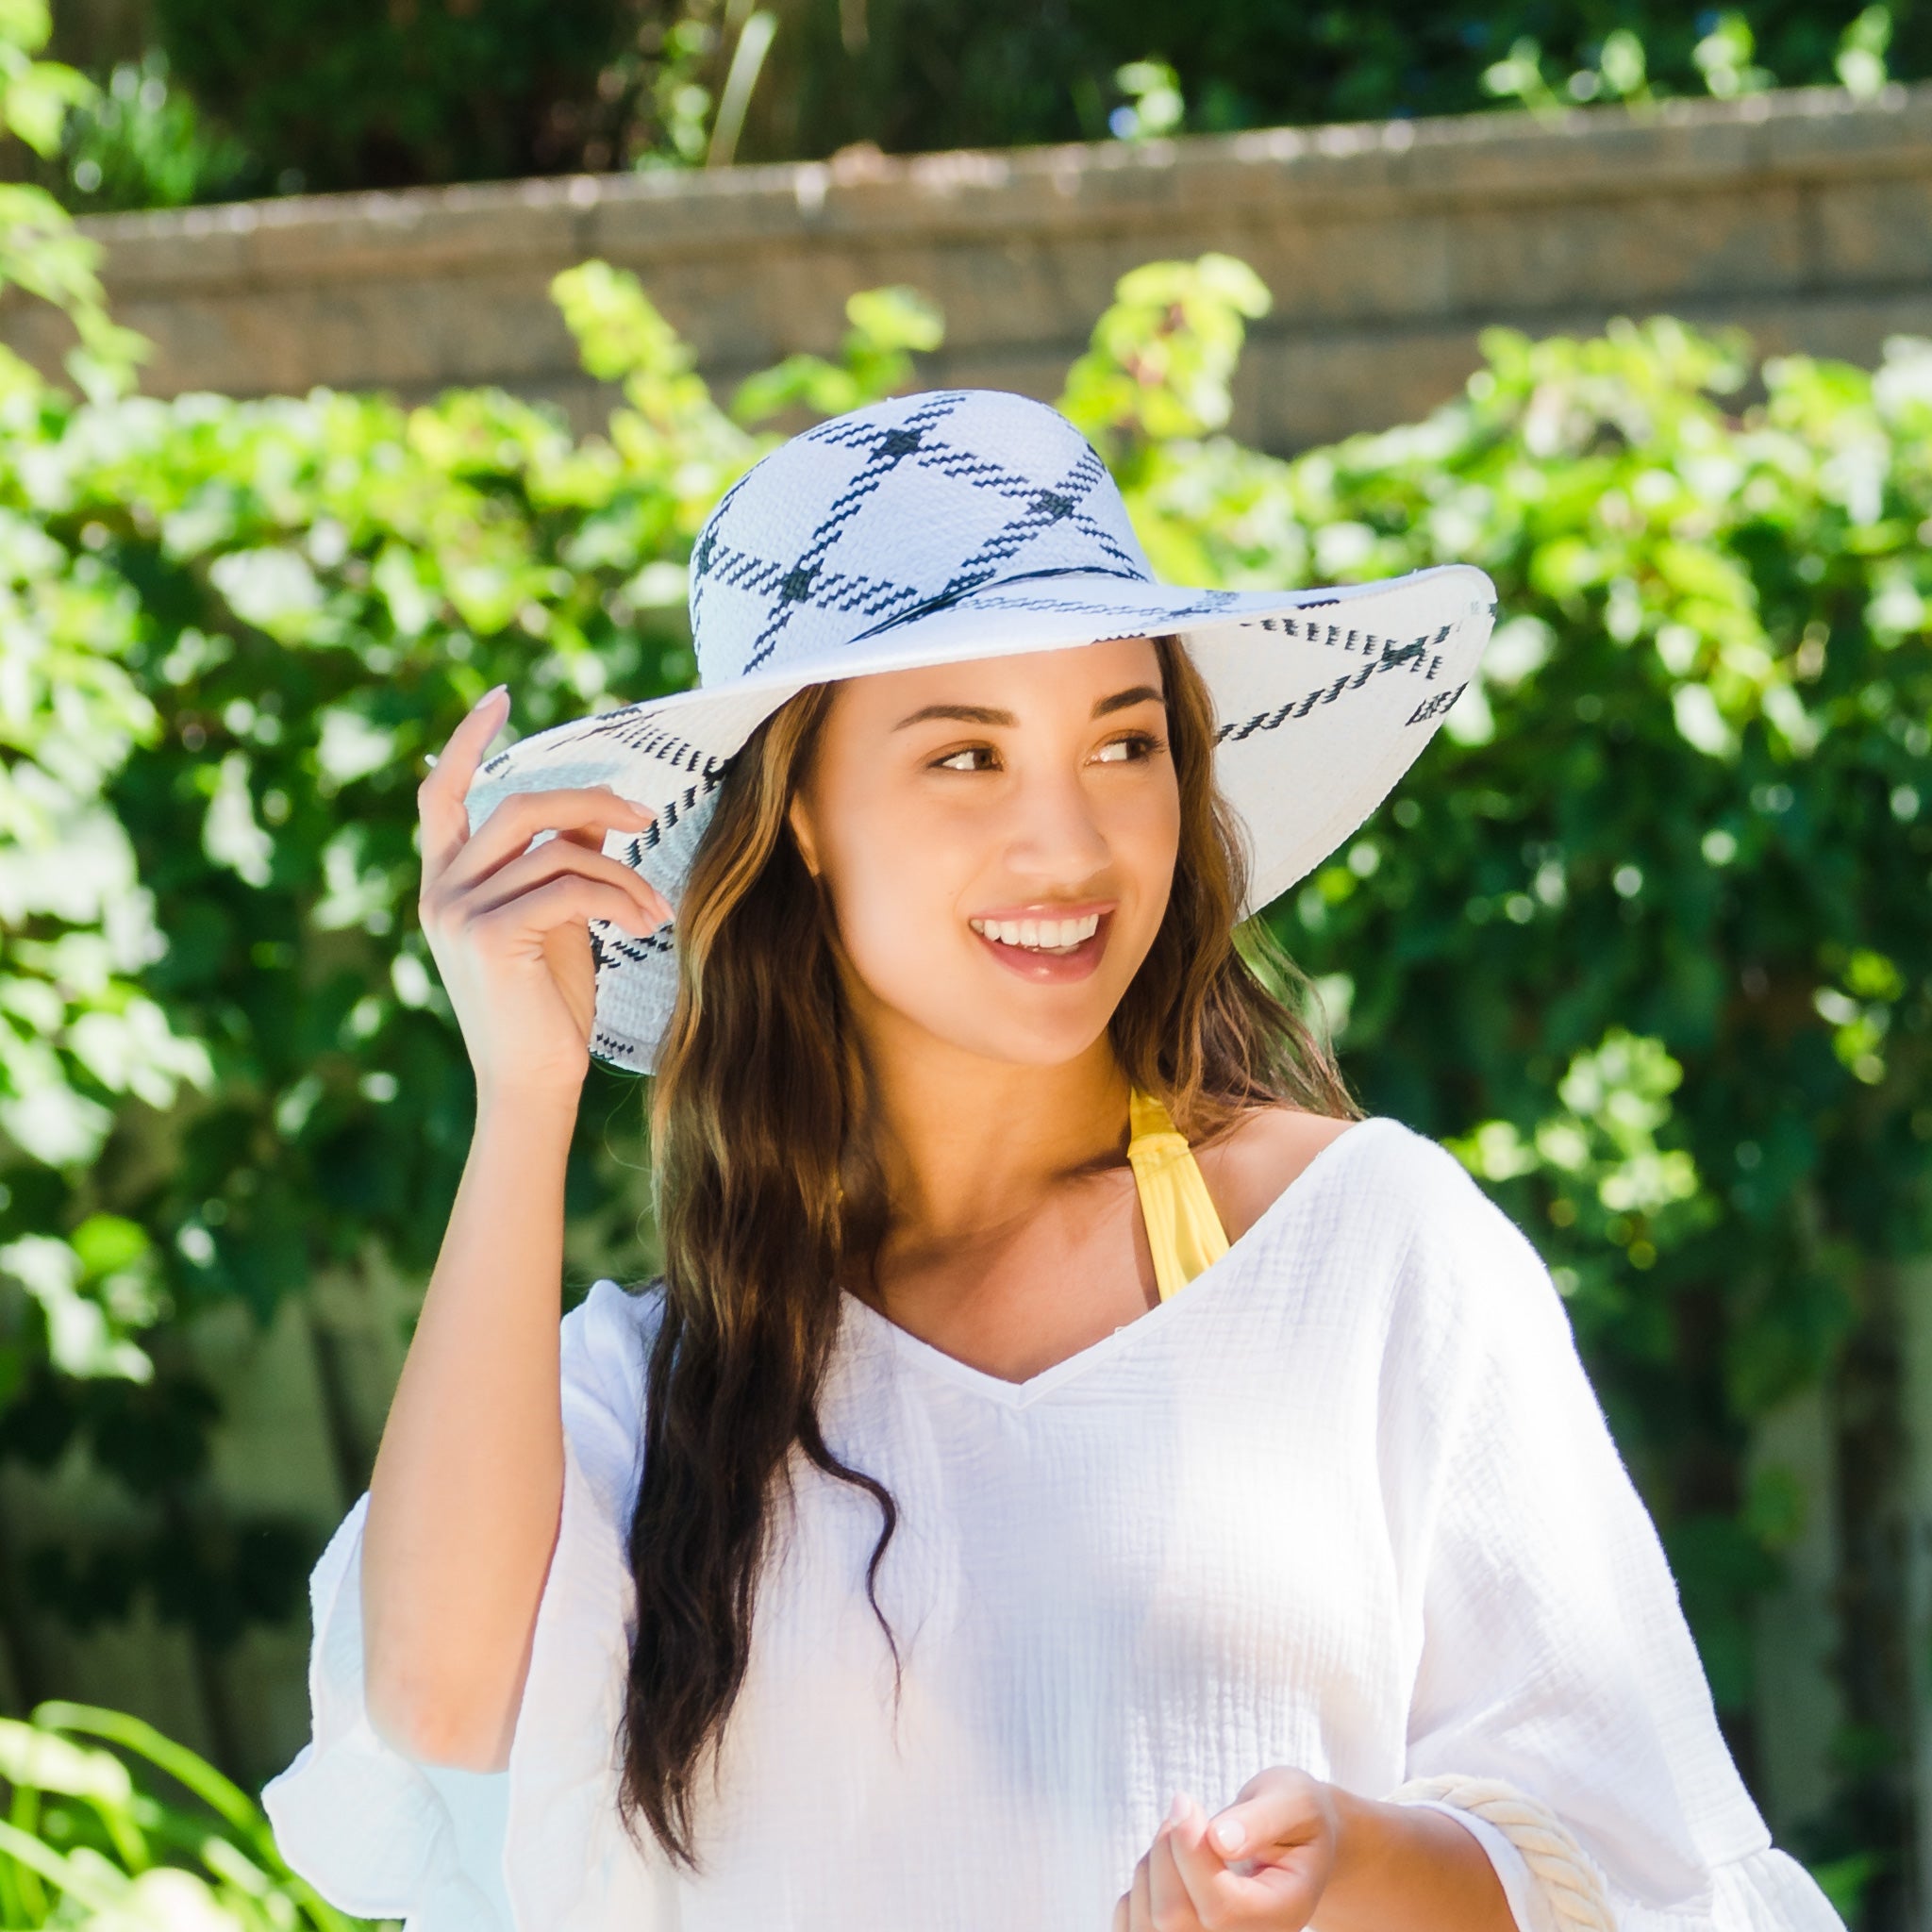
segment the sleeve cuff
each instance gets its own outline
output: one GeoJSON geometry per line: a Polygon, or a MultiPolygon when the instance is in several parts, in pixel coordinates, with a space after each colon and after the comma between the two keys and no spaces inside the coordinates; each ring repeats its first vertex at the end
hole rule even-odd
{"type": "Polygon", "coordinates": [[[1443,1801],[1429,1799],[1399,1800],[1433,1809],[1453,1818],[1474,1836],[1486,1853],[1501,1883],[1518,1932],[1558,1932],[1547,1901],[1521,1854],[1504,1832],[1484,1819],[1443,1801]]]}
{"type": "MultiPolygon", "coordinates": [[[[1801,1862],[1774,1845],[1714,1865],[1705,1895],[1681,1906],[1658,1907],[1639,1901],[1611,1882],[1611,1906],[1618,1932],[1846,1932],[1845,1923],[1801,1862]]],[[[1453,1817],[1481,1843],[1503,1887],[1518,1932],[1560,1932],[1552,1905],[1508,1836],[1489,1822],[1444,1801],[1420,1798],[1393,1801],[1422,1805],[1453,1817]]]]}
{"type": "Polygon", "coordinates": [[[566,1437],[563,1499],[558,1543],[540,1603],[522,1710],[505,1772],[480,1774],[424,1763],[392,1747],[375,1732],[366,1709],[360,1574],[366,1492],[341,1524],[311,1575],[310,1740],[289,1766],[264,1787],[260,1798],[284,1857],[330,1904],[359,1918],[408,1920],[409,1932],[538,1932],[569,1921],[584,1899],[608,1888],[626,1869],[616,1843],[617,1734],[627,1657],[628,1576],[609,1525],[599,1514],[575,1447],[566,1437]]]}

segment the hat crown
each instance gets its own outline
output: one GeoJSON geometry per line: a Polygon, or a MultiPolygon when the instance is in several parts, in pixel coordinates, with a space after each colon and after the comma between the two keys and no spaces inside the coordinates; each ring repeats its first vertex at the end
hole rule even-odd
{"type": "Polygon", "coordinates": [[[1058,409],[1013,392],[951,389],[891,398],[828,420],[787,441],[754,465],[722,498],[700,530],[690,569],[690,612],[701,688],[712,688],[769,670],[834,670],[841,647],[943,608],[990,584],[1086,572],[1147,583],[1154,578],[1117,487],[1091,445],[1058,409]]]}

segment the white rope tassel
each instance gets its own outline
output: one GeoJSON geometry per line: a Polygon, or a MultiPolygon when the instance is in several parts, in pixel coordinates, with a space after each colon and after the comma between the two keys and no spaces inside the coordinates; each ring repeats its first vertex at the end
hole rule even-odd
{"type": "Polygon", "coordinates": [[[1440,1800],[1474,1815],[1499,1829],[1518,1850],[1549,1903],[1561,1932],[1616,1932],[1616,1921],[1608,1901],[1607,1881],[1601,1870],[1549,1808],[1504,1780],[1447,1773],[1409,1781],[1389,1795],[1391,1803],[1424,1799],[1440,1800]]]}

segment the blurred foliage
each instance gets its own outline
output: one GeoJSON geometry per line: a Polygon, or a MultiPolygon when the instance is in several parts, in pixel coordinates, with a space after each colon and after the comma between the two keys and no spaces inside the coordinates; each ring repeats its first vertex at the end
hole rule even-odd
{"type": "Polygon", "coordinates": [[[139,60],[115,63],[103,84],[76,105],[49,169],[61,199],[76,213],[166,208],[235,198],[252,186],[261,186],[247,149],[232,135],[210,130],[190,94],[172,82],[167,55],[154,47],[139,60]]]}
{"type": "Polygon", "coordinates": [[[936,305],[910,288],[897,286],[857,292],[845,303],[849,327],[837,363],[809,353],[795,353],[772,369],[748,377],[733,395],[733,417],[748,426],[799,408],[815,418],[843,413],[871,398],[908,388],[913,375],[912,354],[936,349],[943,339],[943,319],[936,305]]]}
{"type": "Polygon", "coordinates": [[[536,0],[293,0],[244,12],[221,0],[153,0],[154,48],[114,67],[45,179],[75,208],[137,208],[262,194],[622,169],[822,157],[857,142],[897,152],[1074,140],[1147,141],[1179,133],[1454,112],[1521,103],[1541,113],[1622,100],[1641,110],[1667,95],[1734,97],[1774,86],[1826,85],[1870,98],[1890,79],[1932,75],[1932,0],[1824,7],[1783,0],[1724,8],[1674,9],[1652,0],[1507,0],[1500,7],[1380,0],[1365,6],[1256,7],[1251,0],[1129,0],[1123,6],[1093,0],[785,0],[754,13],[750,0],[599,0],[562,8],[536,0]]]}
{"type": "MultiPolygon", "coordinates": [[[[78,340],[66,360],[69,372],[90,394],[110,393],[127,387],[141,339],[110,323],[98,276],[99,245],[76,233],[69,213],[44,186],[0,178],[0,292],[11,283],[26,294],[55,304],[73,321],[78,340]]],[[[51,36],[51,19],[44,0],[0,0],[0,150],[10,141],[48,164],[60,153],[70,117],[87,109],[98,92],[85,76],[62,63],[39,58],[51,36]]],[[[26,374],[17,356],[0,344],[0,383],[23,379],[26,374]]]]}
{"type": "Polygon", "coordinates": [[[556,173],[577,167],[584,143],[615,120],[616,104],[601,97],[598,83],[642,27],[673,25],[676,15],[645,0],[604,0],[561,8],[549,0],[498,0],[487,7],[391,3],[388,0],[281,0],[273,8],[239,10],[223,0],[155,0],[160,43],[182,80],[205,105],[221,107],[228,125],[270,173],[313,190],[556,173]]]}
{"type": "Polygon", "coordinates": [[[225,0],[153,0],[159,52],[210,122],[206,142],[227,142],[220,167],[206,163],[201,197],[380,187],[730,160],[749,91],[756,83],[776,18],[733,0],[599,0],[561,8],[547,0],[494,0],[488,7],[432,0],[285,0],[271,8],[240,12],[225,0]]]}
{"type": "MultiPolygon", "coordinates": [[[[1496,578],[1504,618],[1483,666],[1401,795],[1271,915],[1325,992],[1351,1071],[1371,1105],[1449,1141],[1550,1256],[1613,1424],[1662,1529],[1721,1707],[1735,1717],[1750,1699],[1749,1614],[1802,1525],[1790,1473],[1743,1474],[1753,1423],[1838,1365],[1876,1268],[1927,1251],[1932,828],[1932,345],[1895,341],[1875,375],[1651,322],[1582,342],[1492,332],[1467,391],[1423,423],[1278,461],[1226,437],[1233,371],[1268,292],[1242,262],[1215,255],[1126,275],[1059,400],[1110,462],[1162,576],[1239,587],[1354,579],[1462,558],[1496,578]]],[[[204,1311],[241,1304],[260,1322],[374,1243],[418,1280],[431,1268],[473,1123],[468,1063],[412,918],[420,763],[483,689],[508,680],[520,731],[689,683],[685,560],[716,495],[774,440],[773,414],[841,409],[908,384],[941,319],[910,290],[858,294],[839,359],[794,358],[718,403],[634,280],[589,262],[554,290],[590,370],[625,392],[604,433],[576,438],[555,410],[473,390],[409,410],[375,396],[145,399],[108,384],[76,398],[8,362],[0,375],[0,1453],[42,1466],[78,1452],[125,1483],[153,1526],[86,1553],[27,1552],[31,1590],[73,1619],[122,1614],[138,1595],[213,1645],[292,1613],[323,1525],[209,1524],[205,1472],[220,1405],[170,1339],[204,1311]]],[[[569,1173],[573,1277],[648,1272],[638,1084],[601,1067],[592,1072],[569,1173]]],[[[1856,1707],[1841,1760],[1845,1807],[1810,1848],[1850,1888],[1889,1868],[1902,1713],[1856,1707]]]]}
{"type": "Polygon", "coordinates": [[[1524,98],[1550,108],[1625,99],[1642,106],[1666,95],[1731,95],[1773,85],[1840,85],[1867,95],[1889,78],[1932,75],[1932,7],[1921,0],[1864,8],[1772,0],[1724,9],[1673,8],[1649,0],[1502,0],[1502,4],[1374,0],[1365,5],[1256,6],[1251,1],[1066,0],[1046,8],[1006,0],[799,0],[790,12],[753,152],[773,158],[819,157],[853,141],[873,141],[889,152],[1159,135],[1462,112],[1524,98]]]}
{"type": "Polygon", "coordinates": [[[36,1707],[30,1722],[0,1718],[0,1778],[10,1797],[0,1827],[0,1927],[72,1928],[72,1932],[346,1932],[361,1924],[334,1908],[285,1865],[260,1805],[197,1755],[124,1712],[53,1701],[36,1707]],[[158,1771],[175,1798],[155,1791],[158,1771]]]}
{"type": "Polygon", "coordinates": [[[1670,93],[1731,97],[1770,88],[1824,84],[1870,99],[1886,82],[1932,75],[1932,0],[1818,8],[1793,0],[1690,11],[1641,0],[1507,0],[1500,8],[1384,0],[1364,8],[1257,8],[1242,0],[1177,7],[1174,0],[1059,0],[1048,8],[1003,0],[783,0],[754,12],[751,0],[602,0],[563,8],[531,0],[294,0],[249,12],[225,0],[153,0],[150,46],[141,58],[97,62],[102,83],[39,178],[75,208],[132,208],[345,188],[394,188],[540,174],[815,158],[857,142],[896,153],[1053,142],[1142,142],[1177,133],[1457,112],[1519,103],[1542,115],[1618,100],[1641,111],[1670,93]]]}

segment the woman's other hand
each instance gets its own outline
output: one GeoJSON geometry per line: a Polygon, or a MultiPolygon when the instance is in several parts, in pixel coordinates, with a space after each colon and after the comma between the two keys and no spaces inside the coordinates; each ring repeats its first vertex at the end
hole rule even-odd
{"type": "Polygon", "coordinates": [[[475,772],[509,710],[508,694],[501,685],[484,696],[456,728],[418,791],[424,875],[417,908],[426,940],[454,1008],[477,1082],[479,1101],[575,1095],[588,1071],[594,1004],[594,978],[588,921],[593,915],[646,936],[671,918],[670,905],[633,868],[601,851],[608,829],[641,832],[656,815],[603,787],[515,793],[502,800],[472,835],[464,798],[475,772]],[[558,835],[532,848],[530,841],[545,830],[558,835]]]}
{"type": "Polygon", "coordinates": [[[1370,1800],[1291,1767],[1271,1767],[1248,1781],[1226,1808],[1210,1819],[1191,1797],[1179,1796],[1114,1911],[1111,1932],[1301,1932],[1320,1909],[1323,1932],[1379,1932],[1394,1924],[1419,1932],[1515,1932],[1516,1920],[1489,1855],[1470,1829],[1431,1807],[1370,1800]]]}
{"type": "Polygon", "coordinates": [[[1307,1925],[1337,1867],[1341,1829],[1335,1789],[1292,1767],[1272,1767],[1246,1782],[1233,1804],[1211,1819],[1191,1797],[1178,1797],[1114,1909],[1112,1932],[1224,1932],[1224,1928],[1252,1928],[1252,1932],[1299,1932],[1307,1925]]]}

